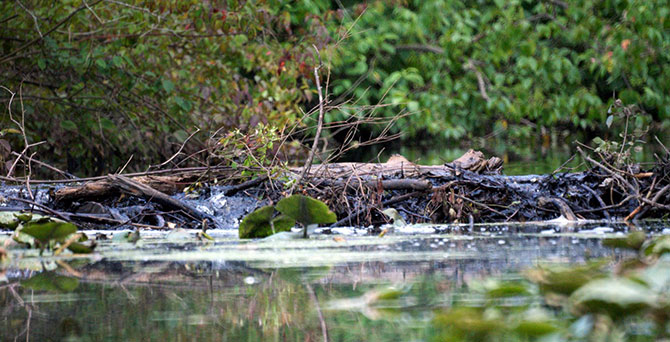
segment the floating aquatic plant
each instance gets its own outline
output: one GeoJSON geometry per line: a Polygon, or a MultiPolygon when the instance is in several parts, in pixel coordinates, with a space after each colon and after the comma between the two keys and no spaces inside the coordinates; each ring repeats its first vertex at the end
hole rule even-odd
{"type": "Polygon", "coordinates": [[[246,216],[240,224],[239,233],[239,238],[260,238],[269,236],[280,232],[289,231],[298,221],[304,228],[303,233],[303,237],[307,237],[308,229],[319,224],[332,223],[336,221],[336,215],[330,210],[326,204],[319,200],[309,197],[301,195],[293,195],[279,201],[276,206],[265,206],[258,209],[246,216]]]}

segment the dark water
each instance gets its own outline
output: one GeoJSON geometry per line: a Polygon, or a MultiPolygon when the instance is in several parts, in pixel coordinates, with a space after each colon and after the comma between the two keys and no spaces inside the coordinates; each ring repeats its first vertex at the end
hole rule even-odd
{"type": "MultiPolygon", "coordinates": [[[[593,223],[577,226],[538,224],[475,227],[475,232],[459,233],[463,227],[410,227],[384,237],[362,235],[355,231],[343,229],[344,234],[318,235],[307,241],[239,241],[230,230],[213,231],[214,242],[198,242],[193,235],[172,237],[146,231],[137,244],[101,241],[96,253],[88,257],[38,257],[35,250],[8,249],[9,259],[0,266],[0,341],[310,341],[331,341],[432,341],[441,339],[432,321],[436,310],[451,307],[456,301],[480,305],[469,291],[491,280],[523,280],[522,271],[540,264],[582,264],[597,257],[619,259],[631,253],[602,247],[602,237],[622,235],[630,226],[615,224],[593,223]],[[380,301],[370,300],[389,291],[397,292],[392,300],[380,301]]],[[[638,227],[654,234],[669,233],[670,224],[661,222],[638,227]]],[[[0,235],[0,245],[8,238],[0,235]]]]}
{"type": "MultiPolygon", "coordinates": [[[[466,140],[460,143],[432,141],[394,142],[386,144],[373,145],[353,150],[343,156],[343,161],[368,162],[385,162],[392,154],[400,154],[415,163],[426,165],[437,165],[449,162],[461,156],[469,149],[481,150],[486,157],[497,156],[504,160],[503,173],[509,175],[543,174],[550,173],[561,167],[565,167],[564,171],[583,171],[585,166],[577,154],[577,142],[592,146],[596,146],[592,142],[593,137],[578,132],[564,131],[552,131],[545,135],[535,135],[524,138],[516,137],[513,144],[509,140],[495,134],[485,137],[466,140]]],[[[648,132],[645,144],[639,143],[637,149],[631,149],[632,160],[639,163],[648,163],[656,161],[655,154],[661,156],[665,154],[663,147],[655,142],[655,136],[666,146],[670,146],[670,137],[662,131],[648,132]]],[[[616,141],[617,134],[613,132],[602,136],[602,138],[616,141]]]]}

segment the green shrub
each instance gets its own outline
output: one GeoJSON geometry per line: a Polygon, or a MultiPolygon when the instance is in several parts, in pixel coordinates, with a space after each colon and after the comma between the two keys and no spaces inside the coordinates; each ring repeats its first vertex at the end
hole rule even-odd
{"type": "MultiPolygon", "coordinates": [[[[407,111],[414,114],[399,119],[392,132],[404,131],[406,139],[429,137],[453,140],[484,135],[496,130],[508,133],[508,137],[523,137],[535,133],[530,127],[560,127],[593,130],[605,121],[606,112],[616,96],[626,104],[638,104],[650,117],[665,124],[670,116],[670,60],[670,4],[663,2],[639,2],[619,0],[569,2],[527,0],[499,1],[430,0],[358,1],[198,1],[192,0],[126,1],[65,1],[25,0],[0,2],[0,84],[18,94],[11,107],[15,116],[25,113],[29,142],[49,141],[38,148],[38,158],[83,174],[102,173],[117,169],[133,154],[130,169],[140,169],[172,155],[196,126],[204,132],[192,142],[202,142],[216,129],[247,131],[261,122],[280,129],[287,124],[295,124],[305,111],[316,105],[313,69],[317,62],[311,45],[318,46],[330,72],[330,98],[335,104],[354,99],[357,105],[387,104],[375,110],[374,115],[388,118],[407,111]]],[[[325,120],[332,122],[360,115],[355,108],[344,107],[329,112],[325,120]]],[[[14,127],[7,114],[0,117],[0,128],[14,127]]],[[[13,150],[21,150],[22,139],[14,134],[11,138],[13,150]]],[[[5,107],[11,96],[3,89],[0,99],[5,107]]],[[[361,127],[378,134],[382,127],[361,127]]]]}

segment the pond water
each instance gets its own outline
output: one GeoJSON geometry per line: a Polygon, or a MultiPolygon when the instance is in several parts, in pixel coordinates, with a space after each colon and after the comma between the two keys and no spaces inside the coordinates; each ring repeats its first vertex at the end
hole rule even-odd
{"type": "MultiPolygon", "coordinates": [[[[632,228],[654,235],[670,233],[670,222],[650,222],[637,226],[600,222],[576,225],[521,224],[475,226],[472,231],[463,226],[411,226],[382,237],[369,235],[363,230],[341,228],[316,234],[309,240],[273,241],[262,240],[240,241],[233,230],[210,230],[214,241],[198,241],[194,232],[167,235],[163,232],[143,231],[139,242],[129,243],[100,239],[110,231],[85,231],[90,238],[99,237],[96,252],[88,256],[39,256],[36,250],[8,249],[8,259],[0,268],[0,340],[67,341],[422,341],[451,340],[436,323],[440,310],[458,307],[483,308],[489,302],[477,291],[497,281],[516,282],[525,280],[524,270],[541,265],[569,264],[582,265],[593,259],[619,260],[634,253],[602,246],[602,238],[621,236],[632,228]]],[[[636,323],[620,331],[623,337],[652,342],[656,337],[636,323]]],[[[518,305],[540,311],[543,307],[541,297],[536,293],[521,298],[522,303],[505,302],[503,307],[518,305]]],[[[516,340],[522,335],[461,335],[461,340],[516,340]]],[[[577,340],[571,324],[566,331],[545,336],[544,340],[577,340]]],[[[10,237],[8,232],[0,236],[0,247],[10,237]]]]}
{"type": "MultiPolygon", "coordinates": [[[[478,138],[470,140],[464,140],[460,143],[432,141],[395,142],[368,146],[351,151],[345,155],[342,161],[364,162],[385,162],[392,154],[399,154],[418,164],[429,165],[437,165],[452,161],[462,155],[471,148],[483,152],[486,157],[497,156],[504,160],[503,174],[510,175],[545,174],[550,173],[563,166],[565,171],[572,169],[576,171],[583,171],[584,167],[579,158],[570,159],[576,154],[577,141],[589,145],[593,137],[588,137],[583,134],[569,131],[553,131],[544,136],[540,135],[514,139],[516,142],[512,144],[507,140],[494,135],[484,138],[478,138]]],[[[655,136],[666,146],[670,146],[670,137],[663,130],[648,133],[646,140],[650,143],[644,144],[639,144],[639,148],[631,151],[633,159],[637,162],[644,163],[655,161],[655,154],[664,155],[663,147],[653,141],[655,136]]],[[[603,137],[612,140],[617,135],[613,132],[610,137],[603,137]]]]}

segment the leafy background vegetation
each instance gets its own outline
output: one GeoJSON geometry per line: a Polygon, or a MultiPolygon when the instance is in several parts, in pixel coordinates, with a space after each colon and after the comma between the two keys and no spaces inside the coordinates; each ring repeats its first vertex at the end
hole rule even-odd
{"type": "MultiPolygon", "coordinates": [[[[360,115],[359,106],[385,104],[373,111],[377,117],[392,117],[404,112],[412,112],[392,128],[408,141],[430,138],[442,141],[461,141],[499,131],[503,137],[526,137],[557,128],[595,131],[601,127],[616,96],[626,104],[637,104],[647,114],[635,117],[638,125],[651,123],[666,129],[670,112],[670,69],[662,67],[670,61],[669,3],[618,0],[570,2],[559,1],[337,1],[139,1],[117,0],[58,1],[25,0],[0,2],[0,84],[15,93],[11,108],[15,118],[24,112],[28,142],[48,141],[38,148],[38,158],[80,174],[94,174],[117,170],[132,155],[131,169],[139,169],[171,156],[197,127],[204,132],[193,140],[195,150],[217,129],[247,131],[263,123],[280,130],[290,124],[310,125],[299,121],[317,102],[312,69],[319,63],[312,46],[318,48],[325,63],[331,102],[338,107],[327,114],[326,121],[350,120],[360,115]]],[[[6,110],[12,95],[5,89],[0,98],[3,104],[2,129],[15,128],[6,110]]],[[[13,150],[23,149],[22,137],[4,130],[13,150]]],[[[379,133],[377,126],[362,126],[361,135],[379,133]]]]}

